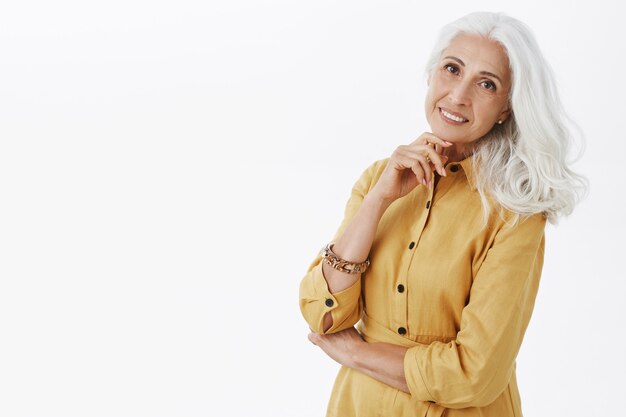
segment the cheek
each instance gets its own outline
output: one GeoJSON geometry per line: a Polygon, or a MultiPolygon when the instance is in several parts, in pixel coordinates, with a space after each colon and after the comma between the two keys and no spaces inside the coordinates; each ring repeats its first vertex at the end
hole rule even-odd
{"type": "Polygon", "coordinates": [[[451,88],[449,81],[442,79],[442,77],[435,76],[431,79],[431,83],[428,89],[427,94],[430,100],[430,102],[434,104],[442,99],[448,95],[451,88]]]}
{"type": "Polygon", "coordinates": [[[500,113],[502,106],[499,100],[495,100],[492,98],[483,98],[485,99],[475,101],[474,108],[475,114],[486,122],[490,122],[496,119],[500,113]]]}
{"type": "Polygon", "coordinates": [[[427,106],[431,109],[433,108],[440,97],[439,90],[436,85],[431,83],[426,95],[426,99],[425,101],[427,106]]]}
{"type": "Polygon", "coordinates": [[[426,94],[426,99],[424,103],[424,107],[426,108],[426,113],[428,113],[432,110],[434,105],[434,101],[432,97],[429,92],[429,94],[426,94]]]}
{"type": "Polygon", "coordinates": [[[426,94],[425,98],[424,103],[426,114],[430,113],[434,105],[434,100],[432,95],[432,91],[433,90],[429,89],[426,94]]]}
{"type": "Polygon", "coordinates": [[[430,87],[426,94],[425,101],[424,100],[425,110],[427,115],[432,115],[437,109],[438,104],[441,100],[441,96],[437,90],[430,87]]]}

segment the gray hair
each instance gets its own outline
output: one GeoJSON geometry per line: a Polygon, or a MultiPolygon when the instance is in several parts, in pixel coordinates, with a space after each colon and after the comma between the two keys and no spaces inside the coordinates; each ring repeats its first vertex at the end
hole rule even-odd
{"type": "Polygon", "coordinates": [[[514,222],[536,213],[544,213],[550,223],[556,224],[559,216],[571,214],[574,207],[587,192],[588,182],[586,178],[573,172],[568,166],[568,154],[573,138],[571,129],[578,131],[583,145],[581,131],[564,111],[559,98],[552,70],[543,56],[531,30],[522,22],[502,13],[476,12],[467,15],[443,27],[426,67],[427,75],[436,67],[443,52],[454,38],[461,33],[480,35],[496,41],[504,48],[509,60],[512,82],[509,98],[512,114],[502,125],[497,124],[477,142],[475,151],[471,158],[475,173],[476,187],[480,194],[486,218],[491,208],[489,200],[493,199],[498,203],[501,216],[505,207],[514,213],[514,222]]]}

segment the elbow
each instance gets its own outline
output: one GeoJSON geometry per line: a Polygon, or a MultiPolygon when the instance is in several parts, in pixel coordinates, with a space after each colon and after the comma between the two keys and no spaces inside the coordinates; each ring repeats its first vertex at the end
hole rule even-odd
{"type": "Polygon", "coordinates": [[[300,309],[303,317],[307,323],[309,327],[313,332],[322,334],[325,333],[324,328],[324,312],[322,311],[309,301],[305,300],[300,300],[300,309]]]}
{"type": "Polygon", "coordinates": [[[485,353],[479,354],[464,352],[456,342],[452,341],[448,343],[433,343],[429,345],[418,345],[409,349],[405,355],[404,366],[406,380],[411,395],[417,400],[434,402],[447,408],[458,409],[472,407],[484,407],[494,402],[506,389],[510,381],[515,368],[514,361],[508,366],[508,361],[485,353]]]}
{"type": "Polygon", "coordinates": [[[448,408],[485,407],[493,403],[506,389],[510,381],[511,373],[512,369],[508,371],[502,368],[499,369],[492,366],[487,366],[482,369],[478,370],[474,376],[470,377],[459,383],[457,394],[447,399],[445,395],[441,395],[441,401],[436,401],[441,405],[448,408]]]}

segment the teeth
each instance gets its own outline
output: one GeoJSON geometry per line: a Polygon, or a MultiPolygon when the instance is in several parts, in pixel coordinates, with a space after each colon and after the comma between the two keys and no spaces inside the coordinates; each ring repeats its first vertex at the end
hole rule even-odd
{"type": "Polygon", "coordinates": [[[441,108],[441,112],[448,118],[458,122],[464,122],[468,120],[451,114],[442,109],[441,108]]]}

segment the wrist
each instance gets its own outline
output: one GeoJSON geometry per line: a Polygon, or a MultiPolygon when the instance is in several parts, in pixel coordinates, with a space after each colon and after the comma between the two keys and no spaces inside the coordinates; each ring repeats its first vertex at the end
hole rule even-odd
{"type": "Polygon", "coordinates": [[[374,193],[367,193],[364,198],[363,205],[368,207],[381,216],[391,204],[393,200],[383,198],[374,193]]]}
{"type": "Polygon", "coordinates": [[[345,365],[351,368],[362,371],[365,370],[366,356],[367,358],[369,345],[366,341],[359,341],[354,347],[350,356],[350,364],[345,365]]]}

